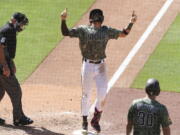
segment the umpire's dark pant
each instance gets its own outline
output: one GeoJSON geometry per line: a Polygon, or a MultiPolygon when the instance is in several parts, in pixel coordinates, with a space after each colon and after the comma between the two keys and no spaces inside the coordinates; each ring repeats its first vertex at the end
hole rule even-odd
{"type": "Polygon", "coordinates": [[[13,109],[13,119],[15,120],[21,118],[21,117],[25,115],[24,114],[22,108],[22,101],[21,103],[22,93],[21,88],[19,83],[15,75],[11,75],[8,77],[1,75],[0,76],[0,101],[1,101],[5,94],[5,90],[6,91],[10,98],[12,103],[13,109]]]}

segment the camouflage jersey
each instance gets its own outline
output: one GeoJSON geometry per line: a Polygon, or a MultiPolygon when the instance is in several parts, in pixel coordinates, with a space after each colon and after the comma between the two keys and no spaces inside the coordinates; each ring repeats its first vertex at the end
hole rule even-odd
{"type": "Polygon", "coordinates": [[[168,112],[165,106],[154,100],[152,100],[148,98],[144,98],[142,99],[138,99],[133,101],[133,103],[130,108],[128,114],[128,120],[133,122],[134,130],[133,135],[160,135],[160,126],[165,127],[170,126],[168,125],[172,124],[171,120],[170,120],[168,112]]]}
{"type": "Polygon", "coordinates": [[[69,31],[69,36],[71,37],[75,37],[79,38],[79,45],[83,58],[85,58],[93,60],[100,60],[106,58],[105,50],[107,45],[108,40],[111,39],[117,39],[122,31],[105,26],[103,26],[99,28],[95,28],[94,26],[86,25],[81,25],[79,26],[74,28],[70,30],[69,31]]]}

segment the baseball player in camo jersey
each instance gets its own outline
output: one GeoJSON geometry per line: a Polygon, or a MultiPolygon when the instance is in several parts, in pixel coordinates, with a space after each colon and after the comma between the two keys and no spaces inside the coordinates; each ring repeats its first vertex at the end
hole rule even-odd
{"type": "Polygon", "coordinates": [[[160,103],[156,100],[156,98],[160,93],[160,88],[158,80],[151,78],[152,79],[148,79],[146,85],[145,90],[147,94],[147,97],[139,99],[134,100],[130,108],[129,107],[128,117],[128,121],[126,129],[126,135],[130,135],[133,127],[133,135],[160,135],[160,126],[162,126],[163,134],[164,135],[170,135],[170,129],[169,125],[172,124],[171,120],[168,113],[166,106],[160,103]]]}
{"type": "Polygon", "coordinates": [[[81,52],[83,58],[81,75],[82,79],[82,100],[81,104],[82,112],[82,119],[83,117],[82,127],[84,130],[88,130],[88,123],[87,119],[90,107],[90,97],[92,88],[92,84],[94,80],[96,82],[97,92],[97,101],[95,107],[94,115],[91,121],[91,126],[98,132],[102,131],[101,130],[99,123],[101,115],[103,110],[104,102],[107,92],[107,83],[108,85],[106,70],[106,65],[105,60],[106,56],[105,51],[107,44],[107,42],[111,39],[117,39],[120,37],[126,37],[129,33],[130,32],[132,27],[135,22],[137,17],[134,12],[133,12],[131,20],[127,27],[122,30],[115,29],[107,26],[102,25],[104,19],[103,12],[101,9],[94,9],[90,11],[89,20],[90,24],[88,25],[81,25],[71,29],[68,29],[66,22],[67,14],[67,10],[64,10],[61,14],[61,21],[62,19],[61,28],[62,34],[65,36],[74,37],[79,38],[79,45],[81,52]]]}

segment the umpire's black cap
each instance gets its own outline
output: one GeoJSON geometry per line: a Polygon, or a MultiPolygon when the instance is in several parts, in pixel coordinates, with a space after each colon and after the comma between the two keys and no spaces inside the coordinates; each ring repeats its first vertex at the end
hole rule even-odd
{"type": "Polygon", "coordinates": [[[14,19],[19,23],[23,24],[24,25],[28,25],[29,21],[25,14],[18,12],[17,12],[13,14],[12,17],[14,19]]]}

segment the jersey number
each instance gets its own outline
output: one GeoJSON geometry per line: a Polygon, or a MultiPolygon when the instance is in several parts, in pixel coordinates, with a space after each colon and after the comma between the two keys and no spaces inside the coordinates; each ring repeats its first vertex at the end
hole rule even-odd
{"type": "Polygon", "coordinates": [[[142,126],[146,126],[144,125],[151,127],[153,126],[154,115],[152,113],[138,112],[138,124],[142,126]]]}

